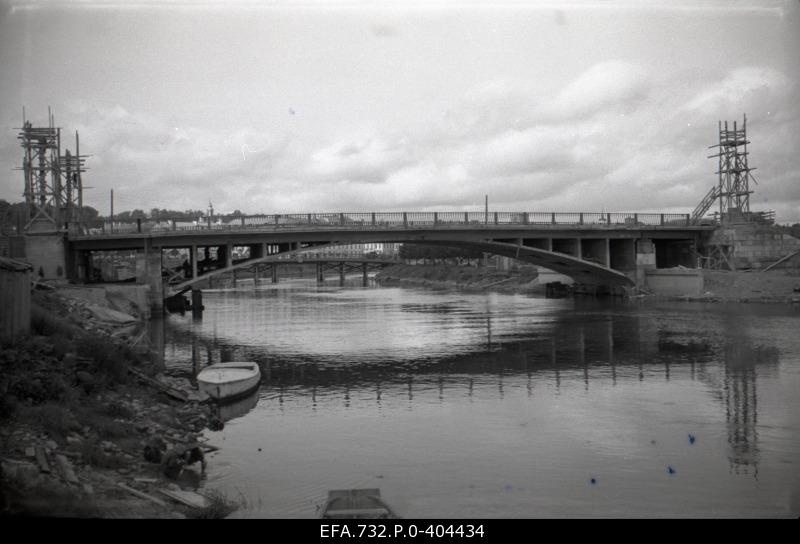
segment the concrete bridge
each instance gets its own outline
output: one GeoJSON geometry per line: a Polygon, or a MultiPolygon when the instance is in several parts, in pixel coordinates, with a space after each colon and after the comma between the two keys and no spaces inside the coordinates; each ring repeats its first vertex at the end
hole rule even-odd
{"type": "Polygon", "coordinates": [[[208,217],[189,222],[177,220],[109,222],[69,227],[64,242],[64,254],[68,276],[78,281],[88,279],[92,253],[113,250],[136,250],[143,261],[142,272],[158,297],[165,295],[161,275],[163,250],[189,248],[193,281],[201,277],[198,267],[198,251],[215,254],[218,267],[228,272],[274,261],[276,256],[327,246],[368,243],[420,243],[467,248],[508,257],[547,268],[574,278],[576,283],[624,287],[644,284],[644,275],[648,270],[678,266],[696,267],[696,248],[705,233],[714,230],[716,226],[695,224],[689,214],[638,213],[548,212],[422,212],[287,214],[240,216],[225,221],[208,217]],[[232,263],[235,248],[247,248],[248,262],[232,263]]]}

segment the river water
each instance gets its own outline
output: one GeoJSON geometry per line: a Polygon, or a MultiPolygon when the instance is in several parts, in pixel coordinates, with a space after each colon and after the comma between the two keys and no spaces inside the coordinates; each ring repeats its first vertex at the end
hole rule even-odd
{"type": "Polygon", "coordinates": [[[273,285],[204,292],[205,313],[201,322],[176,314],[163,322],[164,358],[169,373],[192,377],[199,368],[216,361],[255,360],[261,364],[263,379],[259,392],[222,410],[224,430],[204,433],[220,450],[212,454],[200,488],[218,489],[245,503],[238,517],[316,517],[329,489],[379,488],[384,499],[404,518],[664,517],[798,517],[800,504],[800,308],[784,305],[736,305],[549,299],[520,295],[398,288],[295,280],[273,285]]]}

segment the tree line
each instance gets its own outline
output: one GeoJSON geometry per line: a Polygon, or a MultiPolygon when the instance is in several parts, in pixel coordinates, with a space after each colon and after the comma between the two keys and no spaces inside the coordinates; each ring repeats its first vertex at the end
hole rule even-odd
{"type": "Polygon", "coordinates": [[[417,262],[421,261],[426,264],[479,264],[483,256],[483,252],[473,249],[435,245],[417,244],[402,244],[399,249],[399,257],[406,261],[413,261],[417,262]]]}
{"type": "MultiPolygon", "coordinates": [[[[207,215],[205,210],[186,210],[182,211],[167,209],[152,208],[149,212],[139,209],[122,211],[114,214],[114,221],[131,222],[138,219],[147,220],[166,220],[191,221],[207,215]]],[[[11,203],[4,199],[0,199],[0,230],[6,234],[14,232],[23,227],[27,217],[26,202],[11,203]]],[[[109,220],[108,216],[101,215],[98,210],[90,206],[82,206],[81,211],[81,219],[87,222],[109,220]]],[[[239,209],[227,214],[214,214],[215,218],[228,220],[245,215],[239,209]]]]}

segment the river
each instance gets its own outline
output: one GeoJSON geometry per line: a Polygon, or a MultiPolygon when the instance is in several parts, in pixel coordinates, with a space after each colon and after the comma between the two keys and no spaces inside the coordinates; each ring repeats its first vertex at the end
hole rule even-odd
{"type": "Polygon", "coordinates": [[[243,502],[238,517],[316,518],[329,489],[380,488],[382,497],[404,518],[664,517],[798,517],[800,509],[800,308],[784,305],[735,305],[622,301],[615,299],[547,299],[521,295],[398,288],[293,280],[277,284],[204,292],[204,319],[173,315],[163,322],[164,361],[170,374],[192,377],[198,368],[215,361],[254,360],[260,363],[264,379],[257,394],[223,409],[224,430],[204,433],[220,450],[212,454],[199,488],[218,489],[243,502]]]}

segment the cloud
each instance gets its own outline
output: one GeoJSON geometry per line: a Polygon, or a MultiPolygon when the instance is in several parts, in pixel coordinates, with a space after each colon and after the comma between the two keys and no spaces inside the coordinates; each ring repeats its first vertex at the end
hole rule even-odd
{"type": "Polygon", "coordinates": [[[407,165],[412,159],[411,152],[407,145],[401,140],[392,141],[378,137],[368,137],[361,139],[336,142],[313,153],[310,158],[310,164],[306,170],[307,174],[313,179],[323,181],[357,181],[369,183],[383,183],[390,172],[407,165]]]}
{"type": "Polygon", "coordinates": [[[777,113],[779,101],[785,96],[792,86],[790,79],[781,72],[771,68],[747,66],[735,69],[715,85],[700,91],[683,107],[684,111],[703,112],[718,114],[732,110],[750,111],[759,110],[771,104],[777,106],[770,109],[777,113]]]}
{"type": "MultiPolygon", "coordinates": [[[[717,121],[740,119],[747,112],[750,160],[759,183],[752,198],[755,208],[776,210],[779,221],[800,221],[800,161],[792,144],[800,138],[797,85],[782,71],[755,66],[738,66],[723,74],[662,74],[636,64],[614,60],[594,64],[551,93],[543,93],[526,81],[509,78],[486,81],[464,92],[437,117],[427,117],[403,130],[366,124],[344,135],[312,138],[278,127],[261,130],[249,125],[225,132],[200,125],[186,126],[119,106],[97,107],[77,101],[58,117],[81,133],[81,151],[91,154],[86,182],[95,187],[87,202],[102,207],[112,186],[121,200],[119,209],[159,207],[183,209],[205,207],[209,198],[220,211],[239,209],[250,213],[399,210],[480,210],[488,193],[491,208],[524,211],[641,211],[689,212],[717,180],[708,147],[716,142],[717,121]]],[[[0,151],[13,165],[19,163],[19,149],[4,144],[0,151]]]]}
{"type": "Polygon", "coordinates": [[[578,119],[603,111],[632,111],[648,94],[648,79],[647,70],[638,65],[617,60],[612,60],[596,64],[587,70],[563,89],[546,108],[543,112],[565,119],[578,119]]]}

